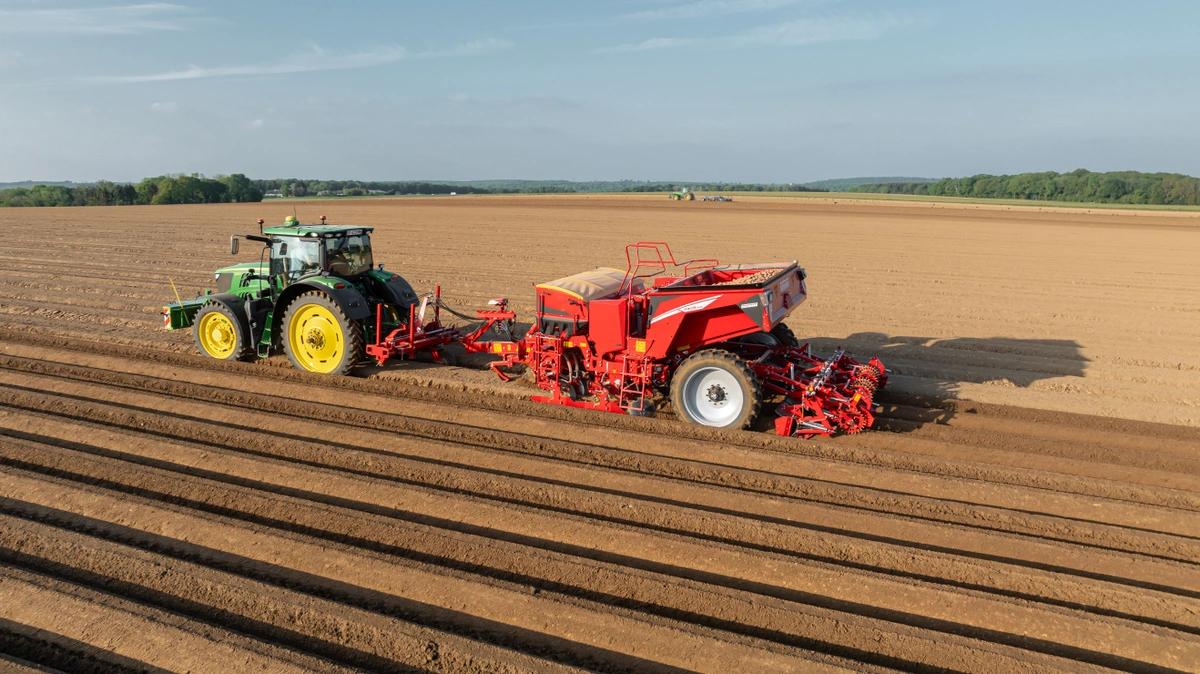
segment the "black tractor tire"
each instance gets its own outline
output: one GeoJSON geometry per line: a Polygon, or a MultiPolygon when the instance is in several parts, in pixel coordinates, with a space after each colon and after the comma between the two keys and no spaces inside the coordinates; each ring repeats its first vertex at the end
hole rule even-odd
{"type": "Polygon", "coordinates": [[[747,344],[758,345],[768,347],[775,347],[781,345],[778,339],[773,333],[761,331],[753,333],[731,340],[736,344],[747,344]]]}
{"type": "Polygon", "coordinates": [[[760,384],[753,371],[737,355],[722,349],[707,349],[695,353],[684,360],[674,372],[670,385],[670,401],[677,417],[689,423],[724,429],[744,429],[752,424],[760,408],[762,397],[760,384]]]}
{"type": "Polygon", "coordinates": [[[770,347],[780,346],[787,347],[797,347],[801,344],[794,333],[786,324],[780,323],[775,326],[769,331],[762,331],[742,336],[732,341],[736,343],[760,345],[770,347]]]}
{"type": "Polygon", "coordinates": [[[780,345],[787,347],[800,347],[800,342],[790,327],[785,324],[781,323],[773,327],[770,334],[776,338],[780,345]]]}
{"type": "Polygon", "coordinates": [[[201,354],[218,360],[237,361],[246,361],[255,359],[256,353],[249,336],[249,327],[240,315],[223,303],[215,301],[207,301],[196,313],[193,320],[193,335],[197,348],[201,354]]]}
{"type": "Polygon", "coordinates": [[[280,326],[280,339],[285,352],[293,366],[300,370],[322,374],[347,375],[360,363],[364,353],[364,338],[361,324],[348,318],[339,304],[327,294],[317,290],[311,290],[296,296],[285,310],[280,326]],[[301,336],[302,345],[292,344],[298,332],[304,329],[304,324],[293,326],[294,321],[316,321],[307,335],[301,336]],[[332,344],[326,349],[326,340],[339,338],[341,344],[332,344]],[[336,329],[341,335],[333,334],[336,329]]]}

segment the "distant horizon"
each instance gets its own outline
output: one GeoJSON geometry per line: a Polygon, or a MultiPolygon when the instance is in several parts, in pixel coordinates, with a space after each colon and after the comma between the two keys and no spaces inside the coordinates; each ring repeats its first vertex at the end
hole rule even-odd
{"type": "MultiPolygon", "coordinates": [[[[1119,173],[1172,174],[1180,172],[1159,170],[1120,169],[1109,171],[1103,171],[1081,167],[1068,170],[1038,169],[1004,174],[978,173],[945,176],[865,175],[818,179],[805,181],[789,180],[758,181],[726,179],[643,179],[631,178],[597,179],[543,178],[483,178],[461,179],[435,178],[358,178],[295,176],[254,176],[238,171],[228,173],[174,172],[143,176],[132,180],[101,178],[90,180],[62,179],[44,180],[29,179],[15,180],[0,180],[0,189],[7,189],[14,185],[87,185],[106,181],[117,184],[135,184],[145,179],[164,175],[173,176],[199,175],[209,177],[242,173],[251,180],[266,181],[295,180],[309,182],[349,182],[463,184],[494,183],[571,183],[576,184],[603,183],[674,184],[680,185],[697,184],[797,185],[804,186],[857,181],[868,182],[935,182],[941,180],[967,178],[980,175],[1015,175],[1053,172],[1063,174],[1078,170],[1084,170],[1093,173],[1119,173]]],[[[1184,173],[1179,174],[1191,177],[1197,177],[1184,173]]]]}

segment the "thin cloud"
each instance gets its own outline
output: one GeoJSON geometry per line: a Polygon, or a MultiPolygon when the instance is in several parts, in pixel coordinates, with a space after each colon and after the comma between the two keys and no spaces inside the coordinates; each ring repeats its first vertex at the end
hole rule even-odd
{"type": "Polygon", "coordinates": [[[799,46],[818,43],[876,39],[902,21],[886,17],[825,17],[804,19],[765,25],[728,35],[705,37],[656,37],[633,43],[601,48],[601,53],[626,52],[636,52],[689,47],[722,48],[799,46]]]}
{"type": "Polygon", "coordinates": [[[644,40],[638,43],[602,48],[600,52],[632,52],[674,48],[691,46],[701,44],[712,39],[700,38],[672,37],[657,37],[644,40]]]}
{"type": "Polygon", "coordinates": [[[408,51],[402,47],[394,46],[340,55],[328,54],[318,50],[297,54],[278,62],[225,66],[205,67],[192,65],[182,69],[150,74],[108,75],[92,77],[89,81],[100,83],[139,83],[173,81],[226,77],[247,77],[362,68],[390,64],[406,59],[410,56],[408,51]]]}
{"type": "Polygon", "coordinates": [[[686,19],[754,12],[769,11],[797,4],[802,0],[696,0],[692,2],[672,4],[668,6],[634,12],[623,15],[622,18],[633,20],[641,20],[686,19]]]}
{"type": "Polygon", "coordinates": [[[544,110],[565,109],[577,109],[582,106],[572,99],[554,96],[480,96],[461,92],[448,95],[445,99],[454,105],[477,106],[484,108],[498,107],[507,108],[534,108],[544,110]]]}
{"type": "Polygon", "coordinates": [[[97,35],[125,35],[164,31],[183,31],[197,19],[188,7],[167,3],[145,3],[88,8],[0,9],[0,33],[88,34],[97,35]]]}
{"type": "Polygon", "coordinates": [[[734,36],[732,42],[733,46],[792,46],[823,42],[877,39],[898,22],[889,18],[861,18],[835,17],[833,18],[805,19],[783,23],[767,25],[749,30],[734,36]]]}
{"type": "Polygon", "coordinates": [[[415,54],[413,58],[438,58],[472,56],[480,55],[502,51],[512,47],[513,43],[507,40],[495,38],[487,38],[480,40],[472,41],[451,48],[439,50],[429,50],[415,54]]]}
{"type": "Polygon", "coordinates": [[[151,74],[105,75],[86,78],[89,82],[122,84],[176,81],[228,77],[249,77],[357,69],[381,66],[408,60],[478,55],[508,48],[512,43],[496,39],[487,39],[439,50],[428,50],[414,53],[401,46],[388,46],[345,54],[333,54],[317,47],[275,62],[226,66],[205,67],[194,65],[182,69],[151,74]]]}
{"type": "MultiPolygon", "coordinates": [[[[811,5],[833,3],[841,0],[669,0],[653,2],[654,8],[597,17],[590,17],[585,20],[568,20],[530,23],[510,27],[511,31],[537,32],[572,30],[580,28],[665,20],[684,20],[759,12],[767,12],[800,4],[811,5]]],[[[643,0],[644,5],[650,0],[643,0]]]]}

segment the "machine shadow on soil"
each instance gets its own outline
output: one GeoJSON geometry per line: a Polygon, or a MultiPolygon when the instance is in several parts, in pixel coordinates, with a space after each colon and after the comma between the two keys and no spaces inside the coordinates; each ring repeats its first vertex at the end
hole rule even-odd
{"type": "Polygon", "coordinates": [[[817,351],[831,351],[839,346],[868,350],[881,356],[897,377],[890,388],[882,392],[878,400],[880,411],[876,429],[897,432],[910,432],[930,423],[946,424],[958,413],[970,407],[955,404],[962,397],[964,384],[996,384],[1028,389],[1038,382],[1061,377],[1083,377],[1089,360],[1082,352],[1081,343],[1071,339],[1026,339],[1002,337],[981,338],[967,337],[946,339],[934,337],[891,335],[875,332],[860,332],[841,338],[813,337],[811,341],[817,351]]]}

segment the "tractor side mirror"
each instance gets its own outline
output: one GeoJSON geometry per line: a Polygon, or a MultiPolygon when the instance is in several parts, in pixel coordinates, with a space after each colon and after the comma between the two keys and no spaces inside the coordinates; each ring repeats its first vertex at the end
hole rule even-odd
{"type": "Polygon", "coordinates": [[[236,236],[232,236],[230,243],[230,255],[236,255],[239,250],[240,239],[236,236]]]}

